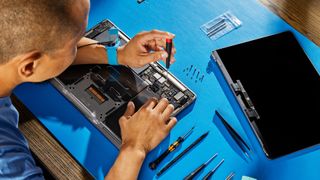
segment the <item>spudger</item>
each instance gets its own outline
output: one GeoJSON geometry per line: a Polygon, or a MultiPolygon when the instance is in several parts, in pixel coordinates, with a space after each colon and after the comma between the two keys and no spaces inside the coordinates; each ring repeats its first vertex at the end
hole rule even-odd
{"type": "Polygon", "coordinates": [[[182,136],[178,137],[178,139],[169,146],[167,150],[160,155],[157,159],[152,162],[149,163],[149,165],[150,169],[154,170],[160,163],[163,159],[173,151],[188,137],[192,132],[194,128],[194,125],[187,133],[182,136]]]}
{"type": "Polygon", "coordinates": [[[198,144],[208,135],[209,131],[207,132],[202,135],[190,145],[181,153],[175,158],[171,161],[163,168],[157,173],[157,176],[160,176],[162,174],[168,169],[181,158],[188,152],[198,144]]]}
{"type": "Polygon", "coordinates": [[[191,180],[201,171],[218,155],[218,153],[215,154],[206,162],[202,164],[188,175],[183,179],[185,180],[191,180]]]}
{"type": "Polygon", "coordinates": [[[209,180],[209,179],[221,165],[224,161],[224,159],[223,159],[218,163],[219,164],[215,166],[214,169],[213,169],[206,174],[203,178],[202,180],[209,180]]]}
{"type": "Polygon", "coordinates": [[[247,144],[241,137],[232,127],[228,122],[227,124],[227,122],[218,111],[214,111],[221,120],[223,124],[226,128],[235,141],[241,149],[246,156],[249,157],[249,156],[247,152],[248,149],[251,153],[251,149],[250,148],[247,144]],[[244,145],[245,147],[245,148],[243,147],[244,145]],[[245,149],[246,147],[247,149],[247,150],[245,149]]]}

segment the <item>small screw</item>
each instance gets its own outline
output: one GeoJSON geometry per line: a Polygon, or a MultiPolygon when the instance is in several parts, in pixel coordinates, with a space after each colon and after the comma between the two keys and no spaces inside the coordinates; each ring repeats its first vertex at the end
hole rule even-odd
{"type": "Polygon", "coordinates": [[[201,79],[200,77],[201,81],[202,82],[204,78],[204,75],[202,75],[201,79]]]}

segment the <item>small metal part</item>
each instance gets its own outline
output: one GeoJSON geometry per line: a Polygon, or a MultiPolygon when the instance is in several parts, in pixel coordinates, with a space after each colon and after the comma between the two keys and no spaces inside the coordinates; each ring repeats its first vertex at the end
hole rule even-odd
{"type": "Polygon", "coordinates": [[[151,81],[147,79],[145,81],[150,85],[152,85],[151,81]]]}
{"type": "Polygon", "coordinates": [[[166,80],[166,78],[162,77],[158,80],[162,85],[166,80]]]}
{"type": "Polygon", "coordinates": [[[232,171],[226,178],[225,180],[231,180],[235,175],[234,171],[233,173],[232,171]]]}
{"type": "Polygon", "coordinates": [[[190,135],[195,127],[194,125],[182,138],[185,139],[190,135]]]}
{"type": "Polygon", "coordinates": [[[213,31],[208,34],[208,38],[209,37],[213,36],[227,27],[227,24],[223,23],[225,24],[223,24],[213,31]]]}
{"type": "Polygon", "coordinates": [[[202,77],[200,79],[201,83],[203,81],[204,77],[204,75],[202,75],[202,77]]]}
{"type": "Polygon", "coordinates": [[[222,19],[213,26],[209,28],[207,28],[208,33],[209,32],[215,29],[220,25],[226,21],[225,19],[222,19]]]}
{"type": "Polygon", "coordinates": [[[173,84],[179,89],[183,92],[186,90],[186,87],[185,87],[179,82],[171,75],[166,71],[162,73],[164,74],[163,75],[167,77],[168,81],[169,79],[172,84],[173,84]]]}
{"type": "Polygon", "coordinates": [[[216,157],[217,157],[218,153],[215,153],[211,158],[204,163],[205,164],[207,165],[209,163],[216,157]]]}
{"type": "Polygon", "coordinates": [[[184,95],[182,92],[177,93],[174,97],[176,101],[177,99],[177,101],[181,99],[184,95]]]}
{"type": "Polygon", "coordinates": [[[180,106],[181,105],[184,105],[187,101],[188,100],[188,96],[183,96],[179,101],[180,106]]]}
{"type": "Polygon", "coordinates": [[[156,79],[158,79],[162,76],[160,74],[156,73],[153,75],[156,79]]]}
{"type": "Polygon", "coordinates": [[[193,66],[192,64],[189,70],[189,72],[192,70],[193,66]]]}

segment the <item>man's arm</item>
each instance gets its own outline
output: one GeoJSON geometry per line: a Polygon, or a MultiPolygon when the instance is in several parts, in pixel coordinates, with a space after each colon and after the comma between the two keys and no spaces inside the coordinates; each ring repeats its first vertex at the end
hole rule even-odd
{"type": "Polygon", "coordinates": [[[132,179],[137,179],[141,166],[148,152],[155,148],[168,134],[177,122],[176,118],[170,118],[170,116],[174,110],[173,105],[168,103],[170,102],[166,99],[162,99],[158,102],[156,99],[152,98],[145,104],[135,113],[135,108],[133,103],[129,102],[125,114],[121,117],[119,121],[121,129],[122,144],[119,155],[113,166],[110,170],[108,174],[105,178],[106,180],[119,179],[131,180],[132,179]]]}
{"type": "Polygon", "coordinates": [[[117,179],[122,180],[120,179],[128,180],[133,179],[137,179],[139,172],[145,158],[146,154],[132,147],[122,147],[120,150],[119,154],[113,166],[105,178],[105,180],[110,180],[117,179]]]}
{"type": "MultiPolygon", "coordinates": [[[[108,63],[108,59],[105,47],[102,45],[89,45],[91,46],[86,46],[79,49],[78,49],[76,58],[73,64],[106,64],[108,63]]],[[[88,44],[96,43],[98,41],[83,37],[78,43],[77,47],[79,47],[88,44]]]]}
{"type": "MultiPolygon", "coordinates": [[[[165,47],[165,39],[167,38],[171,39],[174,38],[174,35],[163,31],[153,30],[154,31],[143,32],[139,33],[126,44],[122,46],[117,49],[117,58],[119,64],[123,65],[127,65],[131,67],[141,67],[146,64],[160,60],[166,61],[167,53],[163,50],[165,47]]],[[[103,45],[89,45],[91,46],[86,46],[79,49],[78,50],[76,58],[73,64],[108,64],[108,58],[107,54],[106,49],[103,45]]],[[[98,41],[83,37],[78,43],[78,47],[88,44],[95,43],[98,41]]],[[[176,51],[173,46],[172,53],[171,63],[175,62],[174,55],[176,51]]]]}

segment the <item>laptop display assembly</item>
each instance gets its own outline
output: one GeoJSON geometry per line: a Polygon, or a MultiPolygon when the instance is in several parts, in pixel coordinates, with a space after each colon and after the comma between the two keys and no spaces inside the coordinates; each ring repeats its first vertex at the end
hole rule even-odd
{"type": "Polygon", "coordinates": [[[291,32],[284,32],[279,34],[237,45],[213,51],[211,56],[215,63],[216,69],[215,73],[219,73],[222,78],[218,78],[220,83],[227,83],[227,88],[223,88],[225,92],[232,93],[236,100],[235,106],[241,107],[243,113],[246,117],[259,140],[267,157],[272,159],[314,146],[320,143],[319,123],[320,117],[319,111],[320,107],[320,78],[318,73],[291,32]]]}
{"type": "MultiPolygon", "coordinates": [[[[133,101],[137,111],[150,97],[162,98],[166,98],[174,105],[175,109],[172,116],[176,116],[180,112],[190,105],[196,99],[196,95],[190,89],[177,79],[174,75],[168,72],[160,63],[156,62],[147,65],[141,68],[136,69],[125,66],[97,65],[76,65],[70,67],[58,77],[54,78],[50,81],[53,86],[79,109],[91,122],[97,128],[118,148],[121,146],[121,133],[118,121],[120,117],[124,114],[128,102],[133,101]]],[[[120,44],[125,44],[131,39],[109,20],[104,20],[88,31],[85,36],[92,39],[102,42],[110,41],[109,29],[117,29],[120,42],[120,44]]]]}

